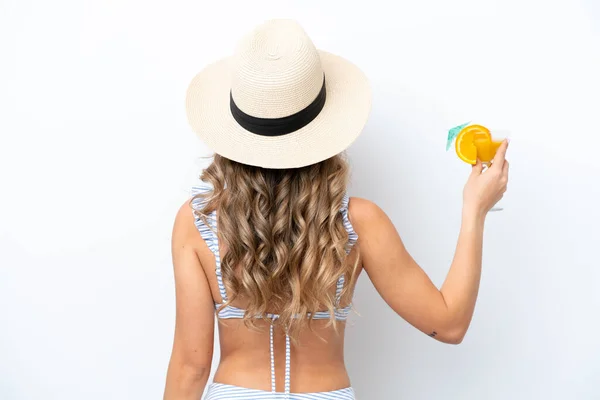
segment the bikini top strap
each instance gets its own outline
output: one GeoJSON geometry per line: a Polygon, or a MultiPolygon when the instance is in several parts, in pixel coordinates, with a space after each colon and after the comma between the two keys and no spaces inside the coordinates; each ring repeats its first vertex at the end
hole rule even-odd
{"type": "MultiPolygon", "coordinates": [[[[348,255],[358,240],[358,236],[355,231],[350,221],[349,214],[349,203],[350,199],[347,193],[343,196],[342,205],[340,211],[342,215],[344,227],[348,234],[348,241],[346,249],[348,255]]],[[[345,278],[342,274],[339,278],[337,282],[336,293],[336,297],[338,301],[340,300],[341,292],[343,289],[345,282],[345,278]]]]}
{"type": "Polygon", "coordinates": [[[344,227],[348,234],[348,241],[347,245],[346,252],[349,253],[358,240],[358,236],[355,231],[350,221],[349,214],[349,203],[350,199],[348,195],[349,194],[345,194],[342,201],[342,206],[340,210],[342,214],[344,227]]]}
{"type": "Polygon", "coordinates": [[[194,211],[195,224],[201,236],[215,257],[216,273],[217,280],[220,293],[223,302],[227,302],[227,297],[223,280],[221,268],[221,263],[219,249],[219,243],[217,231],[217,219],[216,210],[214,210],[207,215],[203,214],[203,210],[213,190],[213,187],[203,182],[200,185],[192,187],[191,195],[193,196],[191,204],[194,211]]]}

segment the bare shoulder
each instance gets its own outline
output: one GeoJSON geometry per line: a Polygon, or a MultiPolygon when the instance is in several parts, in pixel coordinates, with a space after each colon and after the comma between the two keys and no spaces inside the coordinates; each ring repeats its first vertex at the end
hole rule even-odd
{"type": "Polygon", "coordinates": [[[349,217],[353,226],[359,235],[362,232],[367,231],[369,227],[377,226],[389,221],[387,216],[383,210],[378,205],[371,201],[363,198],[355,197],[351,197],[349,204],[349,217]]]}
{"type": "Polygon", "coordinates": [[[191,204],[189,199],[182,204],[177,212],[174,223],[172,237],[172,241],[174,245],[176,244],[189,246],[195,243],[198,243],[198,238],[199,234],[195,224],[195,218],[191,204]]]}

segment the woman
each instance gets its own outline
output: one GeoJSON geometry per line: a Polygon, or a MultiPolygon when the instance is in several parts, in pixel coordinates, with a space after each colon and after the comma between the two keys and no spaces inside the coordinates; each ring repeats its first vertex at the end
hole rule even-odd
{"type": "Polygon", "coordinates": [[[418,329],[440,341],[456,344],[462,341],[472,318],[480,280],[483,230],[486,213],[505,193],[508,176],[508,163],[504,158],[508,143],[504,142],[488,172],[477,163],[464,189],[463,218],[454,260],[440,291],[409,255],[388,216],[371,201],[345,196],[349,169],[341,153],[358,137],[370,112],[370,89],[362,72],[344,59],[316,49],[302,29],[294,21],[278,20],[263,24],[241,41],[235,56],[209,66],[194,78],[187,92],[187,116],[192,127],[217,155],[201,177],[203,184],[193,190],[194,197],[181,207],[175,221],[172,245],[176,286],[176,328],[164,399],[168,400],[199,399],[205,387],[212,362],[214,317],[218,320],[221,360],[205,399],[355,399],[344,363],[344,328],[357,278],[364,269],[382,297],[393,310],[418,329]]]}

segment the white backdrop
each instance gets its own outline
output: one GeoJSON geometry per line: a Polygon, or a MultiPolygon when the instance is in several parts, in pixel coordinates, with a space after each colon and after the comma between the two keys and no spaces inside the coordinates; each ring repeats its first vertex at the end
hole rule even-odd
{"type": "Polygon", "coordinates": [[[364,134],[350,151],[353,167],[352,194],[374,200],[389,213],[413,255],[437,284],[441,284],[449,266],[459,228],[461,193],[469,168],[444,151],[446,130],[468,120],[511,131],[511,180],[503,211],[489,215],[486,231],[482,285],[472,327],[461,346],[442,345],[411,328],[384,305],[365,276],[361,279],[355,300],[358,313],[348,330],[347,362],[359,399],[600,399],[599,280],[600,169],[596,160],[600,145],[600,7],[596,0],[408,1],[176,1],[124,0],[82,1],[0,0],[0,400],[159,399],[162,395],[174,324],[174,296],[169,244],[173,217],[209,153],[189,130],[184,114],[184,93],[190,78],[208,62],[231,53],[237,39],[255,25],[273,16],[298,18],[319,47],[344,55],[361,66],[372,80],[375,106],[364,134]]]}

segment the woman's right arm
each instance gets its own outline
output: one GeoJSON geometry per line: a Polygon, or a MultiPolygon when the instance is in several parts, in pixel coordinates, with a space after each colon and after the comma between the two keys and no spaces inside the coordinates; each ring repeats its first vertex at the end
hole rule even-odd
{"type": "Polygon", "coordinates": [[[508,162],[504,159],[508,143],[506,141],[499,149],[491,167],[483,174],[481,164],[473,166],[473,171],[465,187],[462,222],[454,258],[447,276],[441,288],[436,287],[407,251],[396,229],[385,213],[373,203],[362,199],[353,199],[350,206],[351,219],[359,238],[359,247],[363,266],[378,292],[391,308],[416,328],[442,342],[456,344],[462,341],[471,322],[478,292],[481,272],[483,233],[486,214],[498,201],[506,190],[508,179],[508,162]]]}
{"type": "Polygon", "coordinates": [[[209,377],[212,360],[214,333],[214,304],[211,293],[209,283],[199,260],[197,246],[202,241],[194,223],[194,217],[188,201],[180,209],[177,215],[173,229],[172,242],[172,250],[175,284],[176,307],[174,341],[167,374],[163,400],[199,400],[209,377]]]}

